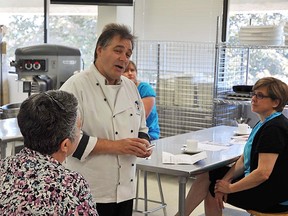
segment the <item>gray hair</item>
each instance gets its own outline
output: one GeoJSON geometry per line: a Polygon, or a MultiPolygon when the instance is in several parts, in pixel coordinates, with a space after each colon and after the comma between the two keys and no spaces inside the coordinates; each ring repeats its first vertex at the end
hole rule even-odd
{"type": "Polygon", "coordinates": [[[114,23],[109,23],[111,24],[108,24],[104,27],[102,32],[98,39],[95,50],[94,55],[94,62],[97,58],[97,48],[100,47],[107,47],[110,43],[112,39],[116,36],[120,36],[121,39],[126,39],[131,41],[132,45],[132,50],[133,50],[136,37],[132,34],[130,29],[125,25],[118,24],[114,23]]]}
{"type": "Polygon", "coordinates": [[[31,95],[31,96],[22,102],[17,118],[18,124],[21,132],[24,138],[24,146],[28,148],[39,152],[45,155],[50,155],[58,151],[63,140],[67,138],[73,142],[76,138],[78,111],[78,102],[74,95],[65,91],[55,90],[51,90],[46,92],[31,95]]]}

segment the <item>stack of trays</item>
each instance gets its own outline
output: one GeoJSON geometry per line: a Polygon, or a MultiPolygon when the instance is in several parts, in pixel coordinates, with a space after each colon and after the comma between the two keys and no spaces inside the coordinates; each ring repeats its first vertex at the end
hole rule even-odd
{"type": "Polygon", "coordinates": [[[284,26],[284,31],[285,41],[285,45],[288,45],[288,24],[287,22],[284,26]]]}
{"type": "Polygon", "coordinates": [[[185,76],[181,77],[176,77],[175,82],[174,104],[174,105],[181,106],[190,106],[194,104],[195,100],[195,91],[197,86],[196,83],[193,82],[193,77],[191,76],[185,76]]]}
{"type": "Polygon", "coordinates": [[[241,44],[246,45],[283,45],[283,26],[268,25],[266,26],[251,26],[241,27],[239,33],[239,40],[241,44]]]}
{"type": "Polygon", "coordinates": [[[226,99],[237,100],[246,101],[250,101],[251,99],[251,97],[249,93],[239,93],[233,92],[229,92],[227,93],[226,94],[226,99]]]}

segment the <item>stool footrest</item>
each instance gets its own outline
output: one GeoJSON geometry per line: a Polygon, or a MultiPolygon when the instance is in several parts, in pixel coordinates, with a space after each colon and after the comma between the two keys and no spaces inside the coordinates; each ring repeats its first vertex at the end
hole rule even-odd
{"type": "MultiPolygon", "coordinates": [[[[144,210],[135,209],[133,210],[140,213],[147,214],[152,213],[161,209],[165,208],[168,205],[165,203],[163,203],[159,201],[148,199],[146,200],[149,202],[155,203],[160,204],[162,205],[159,206],[146,211],[144,210]]],[[[138,200],[143,200],[143,201],[146,199],[138,197],[138,200]]]]}
{"type": "Polygon", "coordinates": [[[144,193],[143,197],[139,197],[139,185],[140,173],[140,169],[137,169],[136,174],[137,172],[137,178],[136,193],[134,209],[133,210],[137,212],[143,213],[146,216],[151,213],[157,211],[161,209],[163,209],[163,212],[164,216],[167,216],[167,213],[166,208],[167,204],[165,203],[163,193],[161,184],[160,175],[159,173],[154,173],[156,174],[156,178],[160,195],[160,200],[162,201],[153,200],[148,198],[147,176],[147,171],[143,171],[144,189],[144,193]],[[138,207],[138,201],[140,200],[144,202],[144,207],[143,205],[144,210],[139,210],[138,207]],[[160,205],[154,208],[153,207],[149,209],[148,204],[148,202],[159,204],[160,205]]]}

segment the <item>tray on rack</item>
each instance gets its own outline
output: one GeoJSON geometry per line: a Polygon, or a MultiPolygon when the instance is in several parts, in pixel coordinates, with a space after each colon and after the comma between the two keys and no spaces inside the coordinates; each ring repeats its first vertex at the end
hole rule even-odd
{"type": "Polygon", "coordinates": [[[249,93],[239,93],[233,92],[229,92],[227,93],[225,98],[227,99],[236,100],[242,100],[247,101],[251,100],[251,97],[249,93]]]}

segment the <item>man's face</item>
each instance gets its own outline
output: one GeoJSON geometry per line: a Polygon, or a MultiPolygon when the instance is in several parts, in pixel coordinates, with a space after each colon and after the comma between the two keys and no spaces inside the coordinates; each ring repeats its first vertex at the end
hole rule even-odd
{"type": "Polygon", "coordinates": [[[117,80],[120,80],[120,78],[123,73],[129,62],[129,58],[131,57],[132,53],[132,45],[131,41],[126,39],[122,39],[118,36],[115,36],[107,47],[98,47],[97,49],[97,53],[96,66],[100,73],[108,80],[109,84],[115,84],[117,80]]]}

